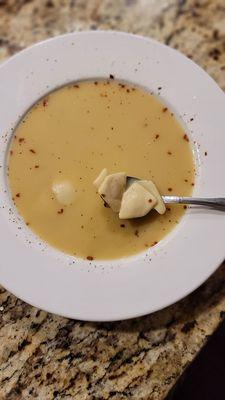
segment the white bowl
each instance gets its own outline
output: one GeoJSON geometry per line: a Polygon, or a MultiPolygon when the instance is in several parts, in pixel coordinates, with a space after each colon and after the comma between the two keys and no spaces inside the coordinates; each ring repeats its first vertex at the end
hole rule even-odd
{"type": "Polygon", "coordinates": [[[10,59],[0,67],[0,121],[1,127],[0,150],[0,254],[0,283],[18,297],[35,306],[51,312],[76,319],[101,321],[125,319],[153,312],[174,303],[191,292],[210,276],[224,259],[225,213],[196,208],[189,210],[176,229],[155,247],[135,256],[110,262],[91,262],[74,258],[59,252],[41,241],[24,225],[12,203],[7,185],[6,155],[13,129],[21,117],[39,98],[57,87],[72,81],[89,78],[108,77],[112,73],[116,78],[126,80],[145,87],[157,93],[167,102],[182,119],[191,138],[197,170],[195,196],[225,196],[225,164],[224,160],[225,142],[225,97],[222,91],[206,73],[190,60],[176,51],[151,39],[118,32],[86,32],[68,34],[45,41],[23,51],[10,59]]]}

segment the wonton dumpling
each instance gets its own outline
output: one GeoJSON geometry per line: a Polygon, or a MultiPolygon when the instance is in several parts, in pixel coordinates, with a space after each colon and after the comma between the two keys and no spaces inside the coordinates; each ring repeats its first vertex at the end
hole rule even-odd
{"type": "Polygon", "coordinates": [[[69,181],[57,181],[59,182],[54,182],[52,186],[52,190],[55,195],[56,198],[59,203],[65,206],[72,204],[74,200],[75,194],[75,190],[73,184],[69,181]]]}
{"type": "Polygon", "coordinates": [[[123,195],[119,215],[119,219],[127,219],[140,217],[144,216],[156,205],[157,201],[155,197],[146,189],[140,184],[135,182],[127,189],[123,195]]]}
{"type": "Polygon", "coordinates": [[[166,210],[166,208],[161,196],[157,188],[153,182],[151,181],[143,180],[141,180],[137,182],[148,190],[157,200],[157,203],[154,208],[159,214],[164,214],[166,210]]]}
{"type": "Polygon", "coordinates": [[[102,184],[108,173],[106,168],[104,168],[100,173],[98,177],[97,177],[93,183],[93,185],[97,188],[95,189],[99,189],[100,185],[102,184]]]}
{"type": "Polygon", "coordinates": [[[125,190],[126,182],[126,174],[122,172],[121,173],[117,173],[106,176],[106,177],[101,184],[99,188],[98,192],[103,198],[107,204],[111,207],[114,212],[119,212],[121,204],[122,197],[125,190]]]}

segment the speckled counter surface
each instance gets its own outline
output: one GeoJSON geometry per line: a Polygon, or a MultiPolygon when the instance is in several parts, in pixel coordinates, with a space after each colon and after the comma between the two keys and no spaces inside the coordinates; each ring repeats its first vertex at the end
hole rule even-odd
{"type": "MultiPolygon", "coordinates": [[[[214,330],[225,315],[225,266],[221,266],[217,272],[197,291],[177,304],[155,314],[134,320],[114,323],[86,323],[70,320],[40,311],[20,301],[3,289],[0,293],[0,399],[114,399],[140,399],[159,400],[164,399],[168,391],[214,330]]],[[[51,36],[76,30],[93,29],[114,29],[127,31],[153,37],[181,50],[208,71],[224,90],[225,87],[225,0],[201,0],[197,1],[173,0],[45,0],[0,0],[0,57],[1,61],[28,45],[51,36]]]]}

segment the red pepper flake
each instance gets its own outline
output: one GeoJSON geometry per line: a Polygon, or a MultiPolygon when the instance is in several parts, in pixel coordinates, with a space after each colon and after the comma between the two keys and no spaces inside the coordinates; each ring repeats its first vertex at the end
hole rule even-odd
{"type": "Polygon", "coordinates": [[[63,214],[64,210],[62,207],[57,213],[59,214],[63,214]]]}
{"type": "Polygon", "coordinates": [[[95,81],[94,84],[97,85],[98,85],[98,81],[95,81]]]}
{"type": "Polygon", "coordinates": [[[19,143],[21,143],[25,141],[25,138],[19,138],[19,143]]]}
{"type": "Polygon", "coordinates": [[[168,108],[166,107],[165,106],[162,110],[164,113],[168,111],[168,108]]]}
{"type": "Polygon", "coordinates": [[[34,154],[36,154],[36,151],[34,149],[30,149],[29,151],[34,154]]]}
{"type": "Polygon", "coordinates": [[[17,193],[16,196],[18,198],[20,198],[20,193],[17,193]]]}
{"type": "Polygon", "coordinates": [[[13,155],[13,151],[11,149],[10,151],[10,155],[13,155]]]}
{"type": "Polygon", "coordinates": [[[172,188],[168,188],[168,191],[171,192],[172,190],[172,188]]]}
{"type": "Polygon", "coordinates": [[[170,151],[167,152],[168,155],[172,155],[172,152],[170,151]]]}
{"type": "Polygon", "coordinates": [[[79,85],[78,84],[74,84],[73,87],[75,88],[79,88],[79,85]]]}
{"type": "Polygon", "coordinates": [[[92,261],[95,259],[91,256],[87,256],[87,260],[92,261]]]}
{"type": "Polygon", "coordinates": [[[206,152],[204,154],[206,157],[208,153],[206,152]]]}
{"type": "Polygon", "coordinates": [[[36,170],[38,167],[39,169],[39,165],[35,165],[36,170]]]}
{"type": "Polygon", "coordinates": [[[184,134],[183,139],[188,142],[189,142],[189,138],[188,138],[187,134],[184,134]]]}
{"type": "Polygon", "coordinates": [[[111,74],[109,75],[110,79],[114,80],[114,75],[111,74]]]}
{"type": "Polygon", "coordinates": [[[187,209],[187,206],[185,205],[182,207],[185,209],[187,209]]]}
{"type": "Polygon", "coordinates": [[[139,231],[137,230],[136,229],[134,233],[135,235],[135,236],[139,237],[139,231]]]}
{"type": "Polygon", "coordinates": [[[155,139],[158,139],[159,138],[159,134],[156,134],[155,137],[155,139]]]}
{"type": "Polygon", "coordinates": [[[121,224],[120,226],[121,228],[125,228],[125,224],[121,224]]]}
{"type": "Polygon", "coordinates": [[[48,98],[44,98],[46,99],[43,99],[42,103],[44,108],[45,107],[46,107],[48,103],[48,98]]]}

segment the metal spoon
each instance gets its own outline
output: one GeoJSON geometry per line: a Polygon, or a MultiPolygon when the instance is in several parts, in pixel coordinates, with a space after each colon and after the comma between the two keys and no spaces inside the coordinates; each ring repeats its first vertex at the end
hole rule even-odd
{"type": "MultiPolygon", "coordinates": [[[[206,206],[212,208],[218,209],[225,210],[225,198],[200,198],[188,197],[174,196],[164,195],[166,196],[162,196],[162,198],[165,204],[176,204],[174,203],[183,204],[188,204],[206,206]]],[[[140,180],[139,178],[128,176],[127,179],[127,187],[131,185],[134,182],[140,180]]]]}

